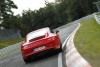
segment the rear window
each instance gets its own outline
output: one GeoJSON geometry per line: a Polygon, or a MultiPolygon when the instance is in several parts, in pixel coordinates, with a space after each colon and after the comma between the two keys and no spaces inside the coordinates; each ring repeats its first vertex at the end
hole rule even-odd
{"type": "Polygon", "coordinates": [[[44,37],[47,32],[49,33],[50,32],[49,28],[41,28],[43,29],[39,29],[35,31],[29,33],[26,37],[27,41],[30,41],[31,39],[31,41],[39,39],[40,38],[42,38],[43,35],[44,37]],[[38,37],[39,37],[39,38],[38,38],[38,37]]]}
{"type": "Polygon", "coordinates": [[[44,34],[43,36],[37,37],[33,39],[29,40],[30,42],[35,41],[46,37],[45,36],[44,34]]]}

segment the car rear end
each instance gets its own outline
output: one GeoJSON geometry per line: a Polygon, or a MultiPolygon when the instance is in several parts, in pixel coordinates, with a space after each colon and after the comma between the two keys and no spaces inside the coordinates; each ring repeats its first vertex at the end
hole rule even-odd
{"type": "Polygon", "coordinates": [[[21,47],[22,55],[24,59],[28,59],[27,58],[32,56],[33,57],[40,56],[44,54],[50,52],[48,51],[56,50],[61,48],[60,44],[60,40],[57,34],[56,35],[48,37],[46,37],[46,38],[42,36],[44,38],[40,38],[27,44],[28,45],[22,45],[21,47]]]}

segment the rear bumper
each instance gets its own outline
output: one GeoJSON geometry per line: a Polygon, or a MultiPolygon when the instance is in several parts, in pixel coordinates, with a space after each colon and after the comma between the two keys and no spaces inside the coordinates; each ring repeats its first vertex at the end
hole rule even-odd
{"type": "Polygon", "coordinates": [[[51,55],[54,51],[54,54],[57,50],[58,52],[58,49],[50,49],[40,52],[27,56],[31,58],[36,58],[42,56],[42,55],[46,55],[51,53],[51,55]]]}
{"type": "Polygon", "coordinates": [[[41,56],[50,54],[51,52],[51,54],[59,51],[61,49],[59,48],[49,48],[51,49],[44,50],[40,52],[28,54],[29,55],[23,55],[23,59],[32,58],[36,58],[41,56]]]}
{"type": "Polygon", "coordinates": [[[40,54],[40,56],[47,53],[52,52],[55,50],[60,49],[61,45],[60,47],[60,40],[58,36],[54,36],[56,37],[53,37],[41,40],[37,41],[35,44],[33,43],[29,45],[26,49],[22,47],[21,46],[21,50],[23,58],[24,59],[26,59],[32,55],[35,57],[35,56],[39,56],[40,54]],[[46,48],[45,49],[34,52],[34,48],[35,49],[39,47],[42,47],[40,46],[45,46],[46,48]],[[53,38],[54,38],[54,39],[53,40],[53,38]]]}

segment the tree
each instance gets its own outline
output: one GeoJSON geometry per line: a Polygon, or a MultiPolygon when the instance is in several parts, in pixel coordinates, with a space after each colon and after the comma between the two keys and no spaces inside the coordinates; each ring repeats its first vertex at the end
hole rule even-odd
{"type": "Polygon", "coordinates": [[[96,9],[92,7],[94,6],[93,3],[94,2],[98,1],[96,0],[72,0],[74,1],[70,0],[57,0],[55,1],[61,5],[62,4],[63,5],[62,8],[66,8],[64,10],[67,16],[68,20],[68,22],[70,22],[74,20],[78,19],[82,17],[90,14],[96,11],[96,9]]]}
{"type": "Polygon", "coordinates": [[[17,29],[21,30],[22,37],[23,36],[24,36],[31,31],[33,31],[40,28],[46,27],[50,27],[52,29],[56,28],[60,26],[75,20],[87,15],[92,13],[96,11],[95,7],[94,9],[93,6],[93,2],[97,1],[95,0],[86,0],[88,1],[82,0],[72,0],[74,1],[70,0],[56,0],[55,3],[50,3],[46,1],[46,7],[42,8],[38,9],[40,10],[35,10],[33,11],[29,9],[30,10],[24,10],[22,14],[22,16],[18,15],[17,16],[13,16],[13,11],[12,13],[11,8],[17,8],[11,0],[4,0],[0,1],[0,6],[4,6],[4,7],[0,7],[0,12],[1,12],[0,17],[2,20],[3,18],[2,25],[3,27],[8,28],[17,29]],[[7,4],[10,3],[12,4],[7,4]],[[2,8],[2,11],[1,9],[2,8]]]}
{"type": "Polygon", "coordinates": [[[3,26],[6,22],[7,20],[5,19],[11,17],[9,16],[14,14],[13,13],[11,10],[13,8],[17,9],[17,7],[12,0],[0,0],[0,21],[2,21],[3,26]]]}

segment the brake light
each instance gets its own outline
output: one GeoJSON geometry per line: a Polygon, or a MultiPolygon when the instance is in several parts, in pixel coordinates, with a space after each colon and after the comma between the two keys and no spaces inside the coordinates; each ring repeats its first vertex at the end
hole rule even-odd
{"type": "Polygon", "coordinates": [[[27,49],[28,47],[26,44],[23,48],[23,49],[27,49]]]}
{"type": "Polygon", "coordinates": [[[27,43],[23,43],[21,46],[22,50],[23,49],[29,48],[28,47],[29,44],[27,43]]]}

